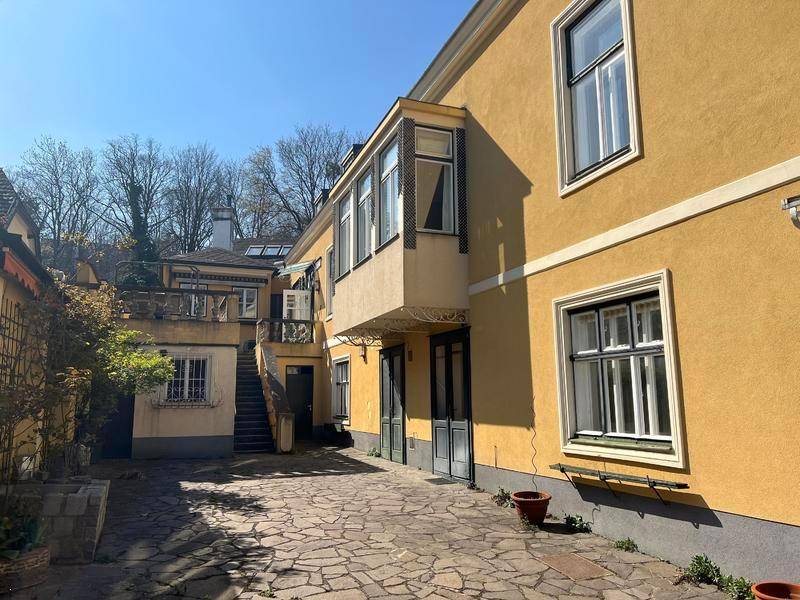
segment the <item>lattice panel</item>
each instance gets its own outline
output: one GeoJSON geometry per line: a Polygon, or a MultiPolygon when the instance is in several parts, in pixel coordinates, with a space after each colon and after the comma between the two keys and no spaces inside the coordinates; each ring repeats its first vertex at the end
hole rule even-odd
{"type": "Polygon", "coordinates": [[[466,254],[469,248],[468,235],[468,213],[467,190],[466,140],[465,129],[461,128],[455,129],[456,163],[456,176],[457,210],[459,241],[459,253],[466,254]]]}
{"type": "Polygon", "coordinates": [[[415,120],[410,118],[402,118],[399,130],[399,144],[398,148],[399,156],[398,164],[400,185],[403,198],[403,219],[404,229],[403,236],[405,248],[416,249],[416,180],[415,157],[415,120]]]}

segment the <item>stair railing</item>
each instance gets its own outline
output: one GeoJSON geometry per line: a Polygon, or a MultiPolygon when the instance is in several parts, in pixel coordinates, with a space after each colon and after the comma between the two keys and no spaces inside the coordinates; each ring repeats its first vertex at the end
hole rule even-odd
{"type": "Polygon", "coordinates": [[[289,405],[285,390],[283,386],[274,374],[277,364],[274,355],[268,356],[263,343],[258,342],[255,349],[258,372],[266,405],[269,424],[275,444],[276,452],[281,453],[287,453],[293,451],[294,445],[294,426],[295,416],[289,405]]]}

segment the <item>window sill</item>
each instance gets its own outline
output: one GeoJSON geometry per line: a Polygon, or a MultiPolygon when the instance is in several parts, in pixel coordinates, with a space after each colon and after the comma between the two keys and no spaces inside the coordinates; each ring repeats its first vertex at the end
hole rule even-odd
{"type": "Polygon", "coordinates": [[[400,237],[400,233],[398,232],[388,239],[382,243],[374,250],[373,254],[376,255],[380,252],[385,248],[390,245],[400,237]]]}
{"type": "Polygon", "coordinates": [[[327,322],[332,320],[334,315],[331,313],[325,317],[324,322],[327,322]]]}
{"type": "Polygon", "coordinates": [[[417,233],[436,235],[450,237],[459,237],[458,233],[444,231],[432,230],[430,229],[416,228],[417,233]]]}
{"type": "Polygon", "coordinates": [[[561,182],[560,189],[560,196],[565,197],[615,170],[640,157],[641,153],[638,147],[632,147],[626,151],[604,162],[599,163],[596,167],[589,171],[572,178],[565,182],[561,182]]]}
{"type": "Polygon", "coordinates": [[[354,271],[362,265],[370,260],[372,256],[371,252],[370,254],[368,254],[354,265],[352,269],[354,271]]]}
{"type": "Polygon", "coordinates": [[[344,279],[352,272],[349,268],[346,272],[340,275],[335,279],[334,280],[334,284],[338,283],[344,279]]]}
{"type": "Polygon", "coordinates": [[[676,452],[672,443],[667,443],[644,440],[597,438],[571,438],[561,449],[564,454],[584,456],[601,459],[622,460],[658,466],[662,466],[679,469],[684,467],[683,460],[676,452]]]}
{"type": "Polygon", "coordinates": [[[350,421],[349,417],[338,416],[334,416],[333,419],[334,424],[339,425],[345,426],[349,426],[350,425],[350,421]]]}

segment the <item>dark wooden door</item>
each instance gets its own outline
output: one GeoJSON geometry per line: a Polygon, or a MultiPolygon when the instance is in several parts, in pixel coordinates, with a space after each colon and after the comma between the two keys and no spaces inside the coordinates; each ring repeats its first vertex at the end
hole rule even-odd
{"type": "Polygon", "coordinates": [[[312,437],[313,431],[313,388],[314,378],[312,366],[286,366],[286,391],[288,403],[295,416],[295,438],[300,439],[308,439],[312,437]]]}
{"type": "Polygon", "coordinates": [[[404,387],[404,345],[381,350],[380,360],[381,380],[381,455],[394,462],[405,463],[405,417],[404,410],[405,406],[404,387]]]}
{"type": "Polygon", "coordinates": [[[463,329],[431,337],[431,356],[433,467],[434,472],[450,477],[466,480],[472,480],[472,444],[469,357],[469,337],[467,329],[463,329]]]}
{"type": "Polygon", "coordinates": [[[132,394],[118,397],[117,411],[111,414],[109,419],[103,426],[101,434],[102,448],[101,453],[103,458],[132,458],[132,440],[134,416],[134,405],[135,399],[132,394]]]}

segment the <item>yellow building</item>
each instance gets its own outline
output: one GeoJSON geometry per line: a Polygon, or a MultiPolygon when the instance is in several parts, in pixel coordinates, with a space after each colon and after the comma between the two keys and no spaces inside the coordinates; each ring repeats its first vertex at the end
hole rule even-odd
{"type": "Polygon", "coordinates": [[[800,560],[800,450],[795,431],[800,415],[793,358],[800,350],[797,313],[800,231],[792,224],[792,198],[800,194],[800,97],[792,83],[800,79],[799,3],[635,2],[628,0],[479,0],[406,97],[396,101],[368,139],[345,157],[345,170],[311,224],[286,256],[287,273],[312,293],[317,338],[301,352],[265,338],[260,347],[280,358],[265,370],[284,383],[302,364],[313,370],[312,414],[315,431],[336,430],[362,450],[379,449],[385,458],[492,490],[537,488],[552,493],[550,512],[581,514],[604,536],[633,538],[644,551],[685,564],[693,553],[706,553],[729,571],[752,577],[796,577],[800,560]]]}

